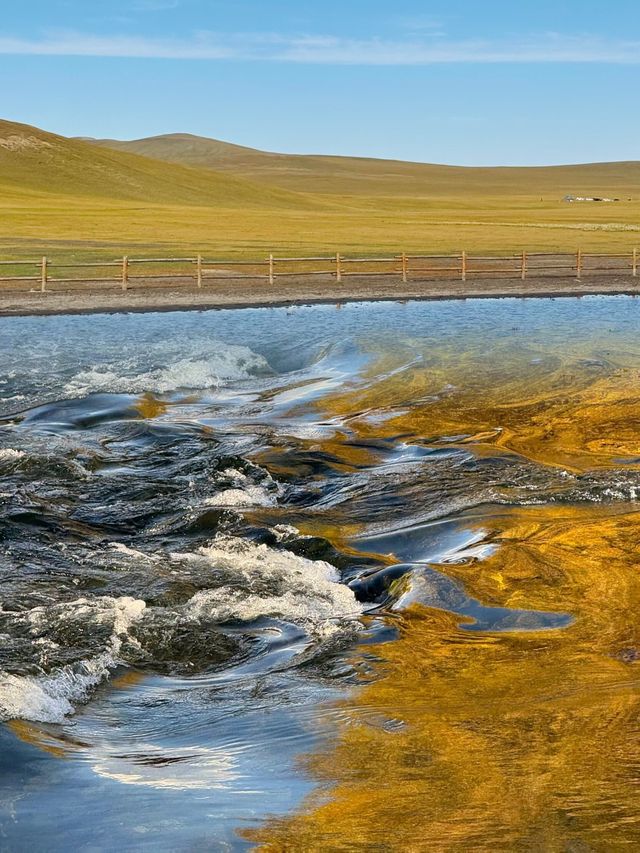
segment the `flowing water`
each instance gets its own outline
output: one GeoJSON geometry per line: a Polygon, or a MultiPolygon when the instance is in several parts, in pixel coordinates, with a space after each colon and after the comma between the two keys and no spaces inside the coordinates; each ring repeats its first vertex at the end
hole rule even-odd
{"type": "Polygon", "coordinates": [[[0,734],[0,850],[127,850],[631,850],[640,844],[640,514],[640,301],[620,298],[352,305],[211,312],[0,319],[0,734]]]}

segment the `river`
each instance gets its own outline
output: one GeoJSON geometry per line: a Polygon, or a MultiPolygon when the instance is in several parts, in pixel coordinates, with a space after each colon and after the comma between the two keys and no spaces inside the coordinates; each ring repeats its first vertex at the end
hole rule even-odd
{"type": "Polygon", "coordinates": [[[0,327],[0,850],[118,850],[611,850],[640,844],[640,575],[636,563],[640,537],[640,301],[630,297],[390,303],[195,312],[4,318],[0,327]]]}

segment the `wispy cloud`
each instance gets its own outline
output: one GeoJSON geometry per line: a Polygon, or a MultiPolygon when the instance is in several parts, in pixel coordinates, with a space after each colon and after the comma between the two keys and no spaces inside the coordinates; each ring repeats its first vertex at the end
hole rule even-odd
{"type": "Polygon", "coordinates": [[[174,9],[180,7],[180,0],[134,0],[130,7],[132,11],[150,12],[154,12],[174,9]]]}
{"type": "Polygon", "coordinates": [[[197,35],[190,39],[163,39],[140,36],[119,35],[105,36],[71,32],[61,33],[32,40],[0,36],[0,54],[10,55],[66,56],[165,59],[199,59],[218,60],[239,58],[238,46],[224,45],[223,41],[197,35]]]}
{"type": "Polygon", "coordinates": [[[387,40],[382,38],[360,39],[318,35],[230,34],[200,31],[188,38],[170,39],[124,35],[97,35],[75,32],[55,32],[34,40],[0,35],[0,55],[19,55],[154,58],[161,59],[261,61],[308,64],[379,66],[414,66],[438,64],[490,63],[569,63],[640,64],[640,41],[605,39],[588,35],[564,35],[552,33],[506,41],[485,39],[455,40],[441,38],[387,40]]]}
{"type": "Polygon", "coordinates": [[[396,27],[406,32],[413,33],[444,34],[445,30],[445,25],[444,20],[431,15],[419,14],[419,15],[395,17],[392,21],[396,27]]]}

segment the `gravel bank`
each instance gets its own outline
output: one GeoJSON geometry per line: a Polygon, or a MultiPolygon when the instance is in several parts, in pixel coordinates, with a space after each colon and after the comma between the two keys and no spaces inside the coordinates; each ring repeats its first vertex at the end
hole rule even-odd
{"type": "Polygon", "coordinates": [[[129,312],[273,306],[364,301],[421,299],[428,300],[510,297],[562,297],[601,294],[640,294],[640,278],[609,276],[591,277],[580,282],[572,278],[553,277],[527,280],[486,279],[463,282],[454,280],[401,282],[396,279],[355,277],[339,283],[332,279],[312,281],[292,278],[270,285],[262,280],[224,281],[208,282],[198,291],[191,280],[169,280],[160,286],[155,282],[138,281],[126,291],[113,287],[79,282],[65,291],[52,289],[46,293],[0,289],[0,316],[80,313],[129,312]]]}

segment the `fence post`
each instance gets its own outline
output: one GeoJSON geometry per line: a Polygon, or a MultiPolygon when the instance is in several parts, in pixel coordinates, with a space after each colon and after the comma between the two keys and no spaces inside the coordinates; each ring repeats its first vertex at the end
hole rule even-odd
{"type": "Polygon", "coordinates": [[[48,279],[48,264],[47,257],[43,255],[41,265],[41,292],[45,292],[48,279]]]}
{"type": "Polygon", "coordinates": [[[202,255],[198,253],[196,261],[196,273],[197,287],[200,288],[202,287],[202,255]]]}
{"type": "Polygon", "coordinates": [[[464,283],[466,281],[467,273],[467,252],[463,250],[461,258],[461,279],[464,283]]]}
{"type": "Polygon", "coordinates": [[[122,278],[121,282],[122,286],[122,290],[127,290],[128,284],[128,267],[129,263],[128,256],[124,256],[122,260],[122,278]]]}
{"type": "Polygon", "coordinates": [[[336,255],[336,282],[339,283],[342,281],[342,272],[340,263],[341,257],[339,251],[336,255]]]}
{"type": "Polygon", "coordinates": [[[407,256],[406,252],[403,252],[401,257],[402,263],[402,279],[403,283],[407,283],[408,277],[408,265],[407,256]]]}
{"type": "Polygon", "coordinates": [[[269,284],[272,285],[274,284],[274,257],[273,253],[270,253],[269,258],[269,284]]]}
{"type": "Polygon", "coordinates": [[[578,248],[576,255],[576,271],[577,275],[576,276],[577,280],[581,280],[582,270],[582,250],[578,248]]]}
{"type": "Polygon", "coordinates": [[[526,278],[527,270],[527,254],[524,249],[522,253],[521,268],[521,279],[523,282],[526,278]]]}
{"type": "Polygon", "coordinates": [[[633,277],[637,277],[638,273],[638,252],[637,248],[634,248],[632,254],[632,273],[633,277]]]}

